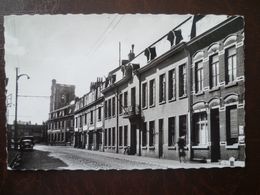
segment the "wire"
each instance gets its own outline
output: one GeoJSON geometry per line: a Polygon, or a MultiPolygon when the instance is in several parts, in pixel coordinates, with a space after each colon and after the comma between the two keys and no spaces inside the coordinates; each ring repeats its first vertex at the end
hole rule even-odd
{"type": "MultiPolygon", "coordinates": [[[[101,34],[97,40],[91,47],[92,48],[96,48],[98,43],[99,43],[101,39],[103,39],[105,35],[109,29],[110,27],[114,22],[117,17],[117,15],[115,15],[112,20],[101,34]]],[[[93,49],[91,49],[87,54],[86,56],[89,56],[92,52],[93,54],[93,49]]]]}
{"type": "Polygon", "coordinates": [[[113,25],[111,29],[109,28],[107,28],[107,31],[105,35],[104,33],[103,40],[101,40],[97,46],[92,50],[92,54],[93,54],[99,49],[106,39],[110,32],[112,32],[117,26],[121,21],[123,19],[124,15],[120,16],[119,20],[113,25]]]}
{"type": "Polygon", "coordinates": [[[50,98],[50,96],[43,96],[29,95],[17,95],[20,97],[28,97],[32,98],[30,97],[35,98],[50,98]]]}

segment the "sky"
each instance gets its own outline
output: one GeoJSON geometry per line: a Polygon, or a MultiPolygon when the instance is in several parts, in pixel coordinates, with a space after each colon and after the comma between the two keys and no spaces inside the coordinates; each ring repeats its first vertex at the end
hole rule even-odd
{"type": "MultiPolygon", "coordinates": [[[[19,74],[27,74],[31,77],[28,81],[26,77],[19,78],[19,95],[26,96],[38,96],[36,97],[18,97],[18,121],[29,121],[39,124],[48,119],[49,105],[51,89],[51,80],[56,79],[58,83],[68,84],[72,84],[76,86],[76,96],[80,97],[87,93],[89,89],[90,82],[96,81],[96,77],[104,77],[112,70],[119,65],[119,41],[121,44],[121,58],[126,59],[133,43],[136,55],[171,30],[191,15],[175,15],[127,14],[123,15],[115,14],[106,14],[74,15],[69,14],[65,15],[25,15],[15,16],[13,15],[4,17],[5,37],[5,65],[6,75],[9,79],[7,87],[7,95],[10,103],[7,109],[7,119],[9,123],[13,123],[14,118],[15,88],[15,68],[19,67],[19,74]]],[[[223,19],[220,15],[219,17],[213,17],[214,21],[223,19]]]]}

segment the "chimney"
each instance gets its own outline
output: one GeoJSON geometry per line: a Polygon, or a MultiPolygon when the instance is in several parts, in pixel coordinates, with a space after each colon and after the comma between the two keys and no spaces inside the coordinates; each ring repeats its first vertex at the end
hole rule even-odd
{"type": "Polygon", "coordinates": [[[134,45],[133,43],[131,47],[133,48],[129,51],[131,52],[128,54],[129,61],[132,61],[135,57],[134,49],[134,45]]]}

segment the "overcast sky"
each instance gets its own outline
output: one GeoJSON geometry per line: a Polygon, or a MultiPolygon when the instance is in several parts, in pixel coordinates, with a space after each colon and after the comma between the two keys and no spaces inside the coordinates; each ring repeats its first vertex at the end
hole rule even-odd
{"type": "Polygon", "coordinates": [[[135,44],[135,53],[137,54],[158,39],[167,33],[184,20],[191,15],[141,15],[139,14],[131,15],[105,14],[99,15],[42,15],[4,16],[5,36],[5,51],[6,75],[9,79],[7,95],[12,94],[12,106],[8,108],[8,119],[11,124],[14,119],[15,87],[15,67],[19,67],[20,74],[25,73],[31,77],[28,81],[25,76],[19,79],[19,95],[42,96],[44,97],[19,97],[18,112],[18,120],[39,123],[48,119],[49,105],[49,98],[51,91],[51,80],[56,79],[58,83],[71,84],[76,85],[76,96],[80,97],[88,92],[90,82],[95,81],[97,77],[103,77],[110,71],[116,67],[119,63],[118,45],[121,41],[121,53],[122,59],[126,59],[132,44],[135,44]]]}

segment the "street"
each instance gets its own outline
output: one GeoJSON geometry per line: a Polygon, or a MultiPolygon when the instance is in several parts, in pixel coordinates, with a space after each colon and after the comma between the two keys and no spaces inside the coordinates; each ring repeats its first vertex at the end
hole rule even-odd
{"type": "MultiPolygon", "coordinates": [[[[21,170],[86,170],[109,170],[113,169],[118,170],[145,169],[165,169],[170,168],[174,169],[179,168],[197,168],[224,167],[229,165],[226,163],[196,163],[192,162],[180,163],[180,161],[163,159],[134,156],[96,151],[92,151],[84,149],[77,149],[72,147],[66,146],[55,146],[39,145],[35,145],[34,150],[30,151],[23,152],[22,157],[20,164],[16,169],[21,170]]],[[[244,165],[237,164],[234,166],[242,166],[244,165]]]]}

